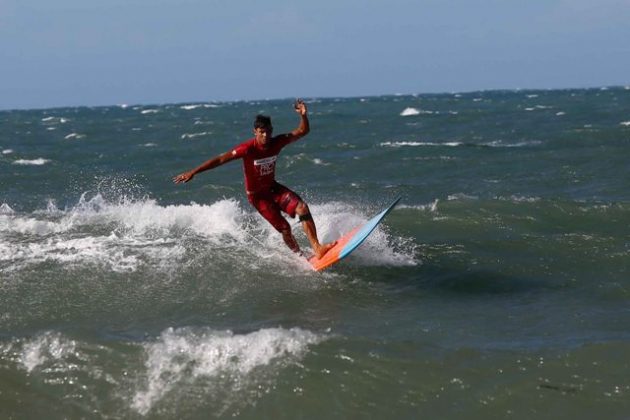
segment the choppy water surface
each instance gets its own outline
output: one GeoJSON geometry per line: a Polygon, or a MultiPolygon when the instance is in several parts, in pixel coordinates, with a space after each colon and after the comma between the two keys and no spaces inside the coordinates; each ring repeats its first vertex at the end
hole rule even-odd
{"type": "MultiPolygon", "coordinates": [[[[630,89],[486,92],[455,94],[309,100],[312,133],[283,151],[277,167],[278,179],[299,192],[309,203],[321,236],[328,241],[366,220],[399,194],[404,199],[365,245],[337,267],[318,275],[285,248],[279,236],[247,205],[238,161],[197,176],[190,184],[174,186],[170,178],[250,137],[252,117],[259,111],[273,115],[276,132],[292,130],[298,123],[289,100],[274,101],[0,111],[0,417],[27,418],[204,418],[213,417],[272,418],[445,417],[484,418],[624,418],[630,411],[630,287],[628,271],[630,264],[630,89]]],[[[294,220],[297,238],[306,248],[307,240],[294,220]]]]}

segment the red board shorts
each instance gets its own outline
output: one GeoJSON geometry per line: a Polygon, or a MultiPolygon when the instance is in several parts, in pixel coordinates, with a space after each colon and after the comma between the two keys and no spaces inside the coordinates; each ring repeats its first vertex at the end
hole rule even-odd
{"type": "Polygon", "coordinates": [[[281,214],[281,210],[294,219],[296,212],[296,208],[301,200],[299,196],[288,188],[276,182],[268,191],[248,194],[247,196],[249,201],[268,222],[279,232],[290,230],[290,226],[286,219],[281,214]]]}

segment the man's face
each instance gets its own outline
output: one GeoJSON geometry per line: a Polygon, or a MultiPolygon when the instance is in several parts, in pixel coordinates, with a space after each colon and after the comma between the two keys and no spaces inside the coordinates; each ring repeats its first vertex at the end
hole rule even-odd
{"type": "Polygon", "coordinates": [[[257,144],[262,145],[260,146],[266,147],[269,143],[272,137],[272,131],[273,131],[272,127],[263,127],[261,128],[255,128],[254,131],[255,137],[257,144]]]}

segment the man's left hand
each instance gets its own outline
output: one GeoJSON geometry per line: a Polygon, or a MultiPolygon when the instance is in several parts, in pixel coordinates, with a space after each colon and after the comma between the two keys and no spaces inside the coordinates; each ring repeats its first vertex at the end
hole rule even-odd
{"type": "Polygon", "coordinates": [[[303,116],[305,116],[307,113],[307,107],[303,100],[299,99],[298,98],[294,104],[294,108],[297,113],[303,116]]]}

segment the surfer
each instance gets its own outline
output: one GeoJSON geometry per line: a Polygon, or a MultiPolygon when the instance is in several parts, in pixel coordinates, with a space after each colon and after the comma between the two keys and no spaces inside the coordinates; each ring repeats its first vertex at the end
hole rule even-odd
{"type": "Polygon", "coordinates": [[[277,158],[282,148],[308,134],[310,130],[306,104],[298,98],[293,107],[300,117],[299,127],[289,133],[272,136],[273,130],[270,117],[262,115],[257,115],[254,122],[254,138],[241,143],[231,150],[208,160],[196,168],[172,178],[176,184],[189,182],[198,173],[215,168],[236,159],[242,159],[245,178],[245,187],[248,200],[257,210],[282,236],[285,243],[293,252],[301,253],[299,246],[286,219],[281,215],[281,211],[293,218],[297,215],[316,256],[320,259],[335,243],[321,244],[318,239],[315,224],[307,204],[294,192],[275,180],[275,171],[277,158]]]}

